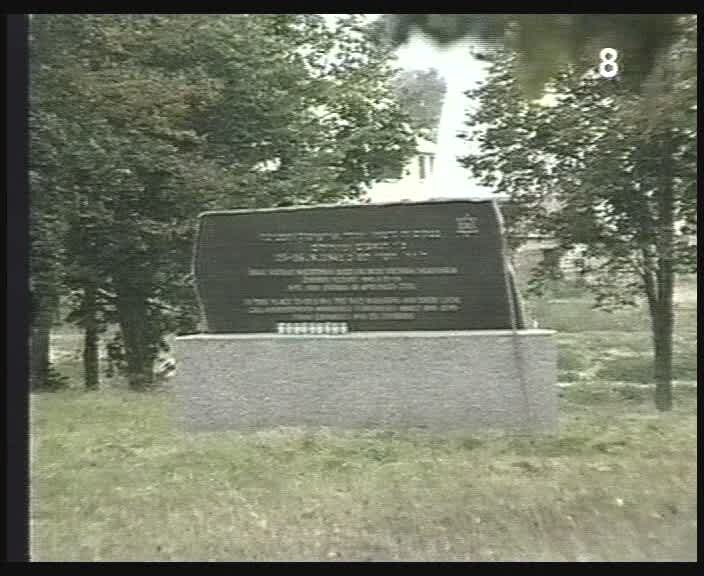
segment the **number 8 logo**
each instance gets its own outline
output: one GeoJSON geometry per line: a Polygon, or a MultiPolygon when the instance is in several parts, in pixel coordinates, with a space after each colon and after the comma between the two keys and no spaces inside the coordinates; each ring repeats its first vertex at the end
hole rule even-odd
{"type": "Polygon", "coordinates": [[[600,57],[599,72],[600,76],[607,78],[612,78],[616,76],[619,70],[618,65],[616,62],[618,56],[618,52],[612,48],[605,48],[600,51],[599,56],[600,57]]]}

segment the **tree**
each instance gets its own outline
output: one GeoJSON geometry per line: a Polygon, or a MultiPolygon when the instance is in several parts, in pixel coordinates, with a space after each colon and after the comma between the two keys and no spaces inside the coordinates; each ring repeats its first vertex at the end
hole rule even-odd
{"type": "MultiPolygon", "coordinates": [[[[44,210],[33,210],[30,217],[30,385],[32,390],[39,390],[52,387],[50,356],[50,335],[57,309],[61,290],[60,270],[56,264],[56,254],[62,223],[57,212],[51,209],[57,205],[53,201],[53,196],[45,180],[34,171],[30,171],[30,178],[33,191],[33,202],[37,207],[42,206],[44,210]]],[[[49,156],[52,152],[48,149],[41,150],[35,145],[37,159],[43,155],[49,156]]]]}
{"type": "MultiPolygon", "coordinates": [[[[63,288],[62,270],[59,264],[62,253],[61,238],[65,230],[64,212],[61,193],[54,185],[61,168],[60,155],[66,141],[65,134],[60,121],[49,109],[39,107],[40,95],[43,91],[49,92],[55,88],[48,82],[42,86],[31,85],[29,93],[29,115],[30,157],[29,174],[31,193],[30,232],[30,354],[30,386],[33,391],[51,388],[56,384],[50,365],[50,336],[63,288]]],[[[48,53],[45,46],[30,37],[30,57],[31,74],[36,77],[43,71],[38,63],[38,53],[48,53]]]]}
{"type": "MultiPolygon", "coordinates": [[[[332,30],[316,15],[147,15],[111,16],[39,15],[34,29],[36,50],[32,77],[37,127],[62,134],[50,178],[47,163],[36,163],[36,169],[64,208],[60,238],[65,257],[58,261],[77,303],[71,318],[86,328],[86,375],[95,374],[97,337],[104,324],[115,322],[121,328],[108,348],[112,358],[127,374],[131,389],[143,389],[152,383],[154,362],[169,333],[193,330],[198,316],[190,278],[194,218],[203,209],[270,206],[331,201],[356,196],[390,166],[402,165],[414,144],[392,90],[386,52],[372,42],[357,16],[342,18],[332,30]],[[56,129],[43,123],[43,115],[55,119],[56,129]]],[[[49,208],[32,206],[40,217],[49,208]]]]}
{"type": "Polygon", "coordinates": [[[545,83],[561,65],[579,62],[586,56],[590,65],[596,61],[599,50],[605,47],[617,49],[622,66],[621,80],[635,91],[639,91],[655,67],[660,54],[667,51],[676,39],[676,15],[660,14],[388,14],[386,20],[392,43],[403,44],[414,30],[419,30],[443,45],[467,37],[494,47],[504,45],[514,50],[517,56],[513,61],[514,74],[519,80],[520,96],[532,98],[536,97],[545,83]]]}
{"type": "MultiPolygon", "coordinates": [[[[597,305],[605,308],[634,304],[636,296],[643,296],[648,303],[652,326],[655,358],[656,406],[663,411],[671,408],[672,335],[674,318],[672,297],[675,274],[696,269],[696,251],[689,242],[696,227],[696,19],[684,17],[677,24],[677,39],[667,51],[661,53],[641,94],[635,94],[618,79],[602,79],[594,69],[584,75],[585,62],[568,66],[548,85],[556,101],[554,107],[522,99],[511,68],[516,55],[507,50],[496,57],[487,83],[467,95],[480,101],[478,111],[467,120],[473,130],[466,136],[478,140],[480,151],[463,159],[463,164],[496,192],[509,194],[513,204],[513,231],[525,225],[555,239],[561,253],[577,249],[583,257],[579,266],[597,295],[597,305]],[[549,195],[557,203],[550,210],[545,202],[549,195]]],[[[546,262],[533,281],[536,290],[554,269],[546,262]]]]}
{"type": "MultiPolygon", "coordinates": [[[[173,160],[174,146],[168,147],[168,139],[177,140],[180,135],[160,124],[159,106],[174,105],[180,91],[169,92],[168,77],[139,78],[139,69],[130,76],[118,79],[118,66],[114,55],[122,48],[116,41],[129,19],[109,17],[52,15],[35,17],[32,22],[31,56],[32,136],[38,147],[32,149],[31,158],[37,184],[44,181],[51,192],[52,205],[33,201],[32,212],[39,223],[53,212],[61,225],[61,233],[53,237],[53,261],[43,259],[37,271],[38,278],[54,267],[60,269],[62,283],[73,291],[76,308],[69,317],[85,328],[84,364],[86,387],[97,387],[97,340],[100,329],[100,293],[125,272],[111,255],[124,249],[127,258],[139,252],[133,235],[130,242],[120,242],[136,221],[123,213],[139,193],[154,194],[154,189],[145,190],[144,179],[152,184],[163,175],[162,166],[173,160]],[[128,180],[131,172],[143,169],[143,181],[136,185],[128,180]],[[49,146],[55,153],[46,161],[40,151],[49,146]],[[145,116],[148,126],[136,119],[138,110],[145,116]],[[140,167],[130,162],[129,155],[144,162],[140,167]],[[143,140],[129,138],[141,129],[143,140]]],[[[131,384],[137,388],[135,380],[141,361],[134,345],[126,349],[131,384]]],[[[126,324],[124,307],[116,306],[115,294],[110,301],[113,310],[122,313],[121,329],[128,341],[131,327],[126,324]]],[[[137,18],[130,23],[141,24],[145,21],[137,18]]],[[[58,281],[55,277],[52,286],[55,291],[58,281]]],[[[141,34],[137,25],[131,32],[141,34]]],[[[189,200],[181,196],[176,202],[189,200]]],[[[36,185],[32,192],[42,190],[36,185]]]]}
{"type": "Polygon", "coordinates": [[[403,110],[407,111],[412,120],[412,126],[421,132],[424,136],[433,141],[437,138],[437,128],[439,121],[446,87],[444,81],[434,68],[426,70],[410,70],[399,73],[395,78],[395,88],[397,96],[403,110]]]}

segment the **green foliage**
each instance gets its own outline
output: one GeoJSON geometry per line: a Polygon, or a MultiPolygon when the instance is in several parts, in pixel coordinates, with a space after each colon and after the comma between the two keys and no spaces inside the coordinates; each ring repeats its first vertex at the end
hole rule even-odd
{"type": "Polygon", "coordinates": [[[407,111],[411,118],[413,127],[421,131],[430,140],[435,141],[446,87],[444,81],[438,74],[436,70],[431,68],[427,70],[411,70],[402,72],[396,76],[395,87],[397,96],[403,110],[407,111]]]}
{"type": "MultiPolygon", "coordinates": [[[[644,293],[643,273],[658,271],[658,255],[663,256],[661,219],[658,203],[667,186],[672,188],[675,221],[684,225],[675,234],[673,256],[677,271],[693,271],[696,253],[687,241],[696,225],[695,193],[696,175],[696,95],[692,89],[696,69],[679,48],[678,56],[668,54],[661,64],[673,78],[668,98],[634,94],[618,80],[607,80],[593,73],[584,75],[577,65],[562,70],[549,85],[557,103],[553,106],[522,100],[511,68],[517,56],[507,50],[494,62],[488,83],[467,95],[480,101],[480,108],[467,122],[474,130],[465,136],[479,142],[480,151],[462,160],[483,183],[511,196],[511,233],[517,237],[534,232],[557,239],[559,252],[577,251],[581,257],[575,263],[595,291],[598,305],[605,308],[635,303],[633,298],[644,293]],[[663,143],[665,134],[671,143],[671,155],[664,154],[663,143]],[[665,169],[673,176],[668,182],[661,181],[665,169]],[[648,113],[656,105],[657,121],[648,113]]],[[[691,51],[695,45],[689,21],[681,23],[679,44],[691,51]]],[[[540,269],[533,288],[539,289],[555,271],[556,260],[540,269]]]]}
{"type": "Polygon", "coordinates": [[[611,310],[636,305],[638,297],[644,297],[649,305],[655,355],[656,406],[661,410],[671,410],[673,364],[673,292],[675,275],[696,271],[696,248],[692,240],[696,225],[696,16],[675,18],[664,35],[668,42],[658,47],[643,68],[637,91],[633,89],[634,76],[619,72],[614,78],[603,78],[588,57],[554,69],[548,87],[553,103],[523,99],[515,69],[526,55],[507,49],[495,57],[488,82],[467,95],[479,101],[479,110],[467,120],[473,131],[467,136],[479,143],[479,151],[462,160],[485,185],[510,196],[512,205],[509,234],[515,240],[533,233],[556,240],[555,257],[540,263],[530,289],[538,293],[557,276],[559,257],[570,253],[584,284],[592,289],[596,307],[611,310]]]}
{"type": "Polygon", "coordinates": [[[633,91],[640,92],[656,65],[659,55],[671,48],[676,39],[677,15],[659,14],[395,14],[385,15],[392,41],[396,44],[404,43],[415,29],[443,45],[466,37],[491,47],[508,46],[518,54],[513,71],[518,80],[522,96],[536,97],[556,70],[565,64],[578,62],[585,57],[595,63],[600,48],[609,47],[618,50],[623,67],[622,80],[633,91]]]}
{"type": "Polygon", "coordinates": [[[56,286],[56,273],[76,298],[71,319],[79,323],[95,312],[101,325],[120,323],[121,337],[111,349],[117,362],[124,360],[130,372],[148,374],[167,333],[194,330],[197,313],[190,277],[193,228],[197,214],[204,209],[271,206],[335,201],[360,195],[363,187],[382,177],[389,167],[402,166],[415,144],[393,92],[385,50],[373,42],[358,16],[347,16],[330,30],[319,15],[39,15],[32,17],[30,109],[33,240],[33,278],[56,286]],[[99,290],[98,310],[87,312],[81,304],[81,294],[89,287],[99,290]]]}

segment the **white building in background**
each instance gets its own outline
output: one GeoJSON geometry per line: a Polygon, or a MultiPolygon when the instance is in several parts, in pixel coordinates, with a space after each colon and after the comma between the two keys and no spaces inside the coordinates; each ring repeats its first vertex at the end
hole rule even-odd
{"type": "Polygon", "coordinates": [[[464,170],[459,174],[448,174],[446,179],[444,174],[438,174],[436,158],[437,144],[422,138],[417,138],[417,150],[415,155],[410,158],[403,170],[400,178],[383,180],[375,183],[368,189],[362,201],[374,203],[401,202],[406,201],[413,202],[443,198],[495,198],[500,202],[505,200],[504,195],[496,195],[490,194],[473,183],[469,175],[469,171],[464,170]]]}
{"type": "Polygon", "coordinates": [[[433,190],[431,183],[435,167],[436,147],[435,143],[418,137],[416,155],[409,160],[403,170],[400,178],[383,180],[372,185],[368,190],[364,199],[374,203],[398,202],[403,201],[419,201],[442,195],[441,191],[433,190]]]}

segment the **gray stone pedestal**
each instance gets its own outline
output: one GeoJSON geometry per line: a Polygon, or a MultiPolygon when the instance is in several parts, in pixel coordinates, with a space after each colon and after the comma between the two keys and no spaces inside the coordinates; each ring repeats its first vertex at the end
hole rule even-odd
{"type": "Polygon", "coordinates": [[[544,433],[557,432],[556,348],[553,330],[484,330],[448,332],[370,332],[339,335],[201,334],[176,338],[175,350],[176,366],[174,382],[182,409],[183,422],[189,430],[250,429],[284,426],[327,426],[343,428],[425,428],[429,430],[476,432],[493,428],[544,433]]]}

